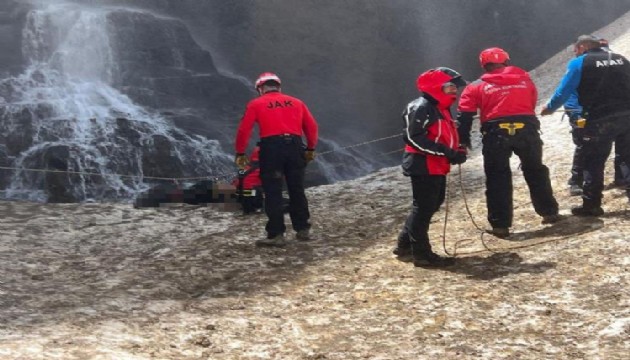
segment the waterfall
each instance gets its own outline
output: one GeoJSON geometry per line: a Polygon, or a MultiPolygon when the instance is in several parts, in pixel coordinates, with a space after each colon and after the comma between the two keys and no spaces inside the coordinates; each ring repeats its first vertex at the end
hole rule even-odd
{"type": "Polygon", "coordinates": [[[231,156],[223,152],[218,141],[185,133],[159,114],[139,105],[113,86],[119,71],[110,40],[111,23],[108,17],[112,10],[71,5],[42,3],[28,13],[23,31],[23,54],[28,63],[26,70],[18,76],[0,80],[0,144],[7,144],[0,151],[4,151],[9,164],[16,168],[44,168],[98,174],[102,175],[53,175],[39,172],[13,171],[2,198],[50,201],[51,187],[62,186],[66,197],[79,201],[109,199],[128,199],[149,187],[144,176],[185,177],[224,174],[230,171],[231,156]]]}

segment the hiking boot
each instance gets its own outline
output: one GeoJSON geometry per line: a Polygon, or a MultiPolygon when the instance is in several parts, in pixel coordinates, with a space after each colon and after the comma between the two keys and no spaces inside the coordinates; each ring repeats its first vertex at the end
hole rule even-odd
{"type": "Polygon", "coordinates": [[[585,217],[596,217],[600,216],[604,214],[604,210],[600,207],[589,207],[579,206],[581,207],[576,207],[571,209],[572,214],[576,216],[585,217]]]}
{"type": "Polygon", "coordinates": [[[405,246],[398,244],[395,249],[391,252],[395,255],[400,258],[407,257],[411,257],[412,255],[412,251],[411,244],[408,244],[405,246]]]}
{"type": "Polygon", "coordinates": [[[604,190],[621,189],[625,189],[626,187],[626,186],[623,181],[614,181],[604,186],[604,190]]]}
{"type": "Polygon", "coordinates": [[[300,241],[309,241],[310,239],[310,229],[306,228],[308,229],[303,229],[296,232],[296,239],[300,241]]]}
{"type": "Polygon", "coordinates": [[[270,238],[255,241],[255,245],[259,247],[284,247],[286,244],[286,242],[283,234],[279,234],[270,238]]]}
{"type": "Polygon", "coordinates": [[[508,238],[510,234],[509,232],[509,228],[499,227],[494,227],[490,230],[487,230],[487,234],[488,233],[496,237],[503,239],[508,238]]]}
{"type": "Polygon", "coordinates": [[[582,187],[581,187],[578,185],[570,185],[569,188],[569,192],[570,196],[578,196],[582,195],[583,191],[582,187]]]}
{"type": "Polygon", "coordinates": [[[561,220],[562,220],[562,216],[561,216],[558,214],[553,214],[555,215],[551,215],[543,216],[541,223],[544,225],[545,224],[553,224],[561,220]]]}
{"type": "Polygon", "coordinates": [[[415,267],[420,267],[433,268],[446,267],[451,266],[455,264],[455,258],[449,257],[443,257],[431,252],[427,253],[423,253],[418,256],[414,256],[413,262],[415,267]]]}

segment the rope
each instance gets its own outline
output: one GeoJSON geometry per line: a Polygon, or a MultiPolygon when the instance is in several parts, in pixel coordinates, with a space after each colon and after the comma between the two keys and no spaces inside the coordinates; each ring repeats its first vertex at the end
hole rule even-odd
{"type": "MultiPolygon", "coordinates": [[[[487,231],[477,224],[473,216],[469,206],[464,187],[461,165],[459,165],[459,184],[466,211],[473,225],[480,232],[480,239],[484,249],[459,253],[460,256],[480,254],[486,252],[496,254],[513,250],[529,248],[545,244],[559,241],[582,235],[590,231],[590,229],[586,229],[578,232],[562,236],[527,244],[496,248],[490,248],[485,242],[484,237],[487,233],[487,231]]],[[[466,239],[455,242],[453,253],[450,253],[446,247],[446,229],[448,220],[449,206],[449,187],[447,185],[445,199],[445,216],[442,237],[442,243],[444,251],[448,256],[455,257],[458,255],[457,250],[461,243],[474,241],[471,239],[466,239]]]]}
{"type": "Polygon", "coordinates": [[[344,147],[342,147],[323,152],[318,154],[318,156],[322,156],[335,152],[343,150],[357,147],[365,145],[382,141],[390,139],[404,135],[400,133],[397,134],[372,140],[370,140],[360,143],[344,147]]]}
{"type": "Polygon", "coordinates": [[[113,173],[108,174],[104,174],[92,172],[79,171],[61,170],[43,169],[27,168],[23,168],[0,166],[0,169],[5,170],[30,171],[31,172],[56,173],[79,175],[97,176],[99,177],[116,176],[124,178],[140,178],[152,180],[177,181],[183,181],[202,180],[210,178],[222,178],[228,175],[226,172],[218,176],[189,177],[177,178],[163,177],[159,177],[139,175],[132,175],[113,173]]]}
{"type": "MultiPolygon", "coordinates": [[[[457,257],[457,250],[460,244],[473,241],[470,239],[466,239],[455,242],[453,253],[449,252],[446,246],[446,230],[448,221],[450,197],[450,175],[447,179],[447,185],[445,191],[445,215],[442,236],[442,244],[444,252],[449,256],[453,257],[457,257]]],[[[488,247],[484,240],[484,235],[487,233],[486,230],[479,226],[475,220],[470,210],[463,185],[462,170],[461,165],[458,165],[459,175],[459,182],[462,195],[467,213],[474,227],[479,231],[481,242],[487,252],[497,253],[495,251],[488,247]]]]}
{"type": "MultiPolygon", "coordinates": [[[[234,174],[222,173],[218,175],[212,175],[193,177],[183,177],[179,178],[169,177],[162,177],[138,175],[134,175],[114,173],[104,174],[94,172],[63,170],[46,169],[28,168],[23,168],[4,166],[0,166],[0,170],[26,171],[33,172],[68,174],[104,177],[109,176],[116,176],[124,178],[141,178],[151,180],[176,181],[187,181],[204,180],[209,178],[220,179],[226,178],[234,176],[234,174]]],[[[346,149],[362,146],[378,142],[400,136],[402,134],[397,134],[391,136],[370,140],[360,143],[344,147],[334,149],[317,154],[321,156],[346,149]]],[[[396,150],[376,155],[378,156],[390,154],[404,150],[402,149],[398,149],[396,150]]]]}
{"type": "MultiPolygon", "coordinates": [[[[548,242],[559,240],[584,233],[586,231],[559,238],[543,241],[538,243],[518,246],[495,249],[489,247],[484,238],[484,236],[489,233],[476,222],[469,205],[464,186],[463,176],[461,165],[458,165],[459,174],[458,175],[460,189],[467,214],[473,225],[480,235],[480,240],[484,250],[461,253],[460,255],[469,255],[486,252],[495,253],[505,252],[506,250],[510,250],[531,247],[548,242]]],[[[460,240],[455,243],[453,253],[449,252],[446,246],[446,231],[448,219],[449,207],[450,178],[446,189],[445,202],[445,216],[442,237],[442,244],[444,252],[449,256],[454,257],[458,256],[457,250],[460,244],[474,241],[471,239],[460,240]]],[[[522,203],[514,208],[524,205],[522,203]]],[[[531,201],[526,203],[531,203],[531,201]]]]}
{"type": "MultiPolygon", "coordinates": [[[[498,253],[486,245],[486,243],[484,240],[484,236],[488,232],[483,228],[476,222],[468,204],[468,203],[464,187],[464,183],[462,173],[461,165],[459,165],[459,181],[460,189],[462,193],[462,197],[464,201],[466,211],[474,227],[479,231],[480,239],[483,247],[489,252],[494,253],[498,253]]],[[[457,247],[454,251],[456,252],[457,247]]]]}

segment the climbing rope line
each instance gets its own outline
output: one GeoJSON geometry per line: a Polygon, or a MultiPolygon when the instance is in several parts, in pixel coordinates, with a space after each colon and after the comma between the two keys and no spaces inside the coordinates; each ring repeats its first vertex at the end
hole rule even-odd
{"type": "MultiPolygon", "coordinates": [[[[461,165],[459,165],[458,181],[467,214],[471,222],[480,235],[480,241],[484,248],[481,250],[475,250],[464,252],[458,254],[457,249],[464,243],[468,244],[474,242],[474,239],[465,239],[455,242],[453,253],[449,252],[446,246],[446,230],[448,221],[449,207],[449,190],[450,180],[448,183],[445,195],[445,213],[443,230],[442,235],[442,244],[444,252],[449,256],[453,257],[465,255],[473,255],[488,252],[495,254],[503,253],[508,251],[529,248],[560,241],[585,234],[593,230],[591,227],[569,234],[550,238],[531,243],[513,246],[494,248],[489,247],[484,239],[484,235],[489,233],[477,223],[470,209],[464,186],[461,165]]],[[[518,205],[521,206],[531,203],[531,201],[518,205]]]]}
{"type": "MultiPolygon", "coordinates": [[[[457,257],[457,250],[460,245],[465,243],[468,244],[473,242],[473,239],[468,239],[460,240],[455,243],[453,253],[449,252],[446,246],[446,231],[448,222],[450,193],[450,186],[451,182],[449,176],[445,191],[445,213],[442,237],[442,244],[444,252],[449,256],[453,257],[457,257]]],[[[459,181],[460,189],[467,213],[473,225],[479,232],[482,244],[487,252],[497,253],[489,247],[488,247],[484,240],[484,235],[488,232],[480,226],[476,222],[469,207],[463,183],[462,170],[461,165],[458,165],[459,175],[459,181]]]]}
{"type": "MultiPolygon", "coordinates": [[[[113,173],[105,174],[93,172],[64,170],[46,169],[8,167],[4,166],[0,166],[0,169],[5,170],[26,171],[31,172],[54,173],[94,176],[100,177],[117,176],[123,178],[139,178],[153,180],[176,181],[185,181],[202,180],[210,178],[219,179],[228,175],[228,173],[221,173],[217,176],[212,175],[200,177],[184,177],[180,178],[162,177],[139,175],[133,175],[113,173]]],[[[230,177],[235,175],[230,173],[230,177]]]]}
{"type": "Polygon", "coordinates": [[[360,143],[348,146],[337,148],[317,154],[319,156],[323,156],[328,154],[331,153],[352,148],[354,148],[370,144],[386,140],[402,136],[402,132],[397,134],[393,135],[376,139],[370,140],[360,143]]]}
{"type": "MultiPolygon", "coordinates": [[[[222,179],[236,176],[232,173],[221,173],[212,175],[193,177],[163,177],[112,173],[104,174],[95,172],[83,171],[61,170],[50,169],[28,168],[20,167],[0,166],[0,170],[7,170],[48,173],[80,175],[103,177],[111,176],[115,176],[123,178],[140,178],[150,180],[177,181],[188,181],[203,180],[211,178],[214,179],[222,179]]],[[[371,140],[344,147],[334,149],[317,154],[321,156],[351,148],[354,148],[394,138],[400,136],[400,134],[390,136],[371,140]]],[[[401,151],[403,149],[398,149],[394,151],[378,154],[377,155],[386,155],[401,151]]],[[[338,167],[342,165],[334,165],[338,167]]]]}
{"type": "MultiPolygon", "coordinates": [[[[378,157],[385,156],[404,151],[404,148],[400,148],[398,149],[373,155],[375,156],[373,157],[378,157]]],[[[345,163],[340,163],[342,162],[335,164],[333,164],[327,167],[329,169],[335,169],[341,167],[345,167],[349,166],[345,163]]],[[[313,174],[317,172],[318,171],[312,170],[308,170],[308,169],[304,172],[307,174],[313,174]]],[[[317,161],[317,159],[314,160],[317,161]]]]}

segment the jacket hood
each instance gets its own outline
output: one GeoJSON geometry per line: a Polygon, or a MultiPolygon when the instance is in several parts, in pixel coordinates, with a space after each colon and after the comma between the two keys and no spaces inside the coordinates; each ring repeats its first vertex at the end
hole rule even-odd
{"type": "Polygon", "coordinates": [[[513,66],[508,66],[506,67],[500,68],[487,73],[481,76],[481,80],[488,83],[498,85],[505,85],[516,84],[526,80],[531,80],[529,74],[524,70],[520,68],[513,66]]]}
{"type": "Polygon", "coordinates": [[[448,107],[452,105],[456,99],[456,95],[449,95],[445,94],[442,88],[445,83],[451,82],[458,86],[465,85],[465,82],[458,73],[446,68],[438,68],[436,69],[432,69],[423,73],[418,77],[417,82],[418,90],[428,95],[437,102],[439,107],[448,107]]]}

